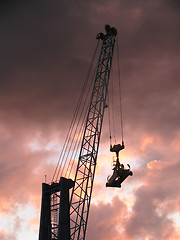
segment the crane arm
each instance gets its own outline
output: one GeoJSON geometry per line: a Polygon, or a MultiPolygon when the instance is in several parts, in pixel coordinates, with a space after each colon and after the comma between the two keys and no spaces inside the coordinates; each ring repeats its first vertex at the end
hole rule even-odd
{"type": "Polygon", "coordinates": [[[85,239],[89,210],[92,192],[93,185],[98,152],[101,133],[103,119],[106,100],[107,93],[112,61],[114,47],[117,31],[113,26],[112,28],[108,25],[105,26],[106,34],[101,33],[97,35],[97,39],[102,39],[102,45],[97,68],[89,109],[87,116],[85,129],[81,146],[75,178],[75,184],[73,188],[70,203],[70,240],[76,240],[85,239]]]}

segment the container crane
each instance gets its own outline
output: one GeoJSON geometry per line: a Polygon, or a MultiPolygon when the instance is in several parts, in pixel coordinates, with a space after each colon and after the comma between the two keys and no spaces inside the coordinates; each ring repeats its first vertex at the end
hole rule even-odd
{"type": "MultiPolygon", "coordinates": [[[[117,29],[106,24],[105,29],[105,33],[100,33],[95,37],[102,42],[101,50],[99,58],[88,112],[78,160],[77,167],[74,180],[63,177],[61,177],[59,182],[52,182],[50,185],[46,183],[42,183],[42,193],[41,214],[40,221],[39,240],[85,240],[87,225],[91,199],[99,146],[104,112],[105,107],[111,68],[116,35],[117,35],[117,29]],[[71,197],[69,198],[70,188],[71,190],[71,197]]],[[[111,146],[111,151],[116,153],[116,164],[113,175],[106,184],[107,187],[119,187],[122,182],[128,175],[132,175],[132,172],[128,169],[124,170],[119,162],[119,151],[123,149],[124,145],[119,144],[120,148],[117,145],[111,146]]]]}

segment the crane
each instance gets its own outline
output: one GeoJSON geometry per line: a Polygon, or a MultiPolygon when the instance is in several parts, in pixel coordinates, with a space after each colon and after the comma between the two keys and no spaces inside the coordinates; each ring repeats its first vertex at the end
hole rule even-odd
{"type": "MultiPolygon", "coordinates": [[[[42,184],[42,193],[41,214],[40,221],[39,240],[84,240],[86,235],[87,224],[89,213],[91,199],[94,179],[101,133],[107,94],[111,68],[115,42],[116,41],[117,29],[114,27],[110,27],[110,25],[105,25],[105,33],[100,32],[95,38],[102,42],[102,44],[99,58],[93,88],[86,120],[76,171],[74,180],[70,179],[71,178],[60,177],[60,181],[49,184],[45,183],[42,184]],[[71,188],[71,196],[69,196],[70,190],[71,188]]],[[[117,186],[120,187],[120,183],[129,175],[131,175],[130,170],[124,170],[126,175],[121,178],[118,176],[124,174],[123,170],[120,166],[118,154],[121,149],[118,149],[117,144],[110,148],[112,152],[116,152],[117,158],[116,165],[113,176],[109,180],[106,186],[111,187],[117,186]]]]}

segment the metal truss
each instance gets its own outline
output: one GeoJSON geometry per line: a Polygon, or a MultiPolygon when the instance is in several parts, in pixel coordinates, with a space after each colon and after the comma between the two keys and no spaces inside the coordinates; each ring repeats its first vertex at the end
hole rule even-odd
{"type": "Polygon", "coordinates": [[[109,28],[105,35],[102,33],[98,34],[102,40],[102,45],[95,80],[88,113],[87,117],[86,124],[80,152],[75,178],[75,185],[72,192],[70,203],[70,230],[71,240],[84,240],[86,232],[88,216],[92,192],[94,178],[98,152],[103,119],[107,93],[109,80],[115,41],[115,37],[117,32],[115,28],[109,28]]]}

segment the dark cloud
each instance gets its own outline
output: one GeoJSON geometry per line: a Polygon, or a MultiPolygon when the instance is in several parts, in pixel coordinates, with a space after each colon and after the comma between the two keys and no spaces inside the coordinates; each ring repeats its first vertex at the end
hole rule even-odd
{"type": "MultiPolygon", "coordinates": [[[[82,84],[82,77],[84,78],[87,67],[89,62],[89,56],[95,45],[89,48],[88,45],[88,35],[84,34],[85,28],[85,23],[80,25],[80,19],[84,18],[84,11],[73,5],[69,6],[63,3],[53,3],[50,7],[46,1],[42,5],[34,4],[33,15],[32,19],[32,8],[25,6],[21,11],[15,12],[11,15],[6,17],[3,24],[1,23],[2,34],[1,45],[2,49],[1,62],[1,105],[4,111],[14,114],[14,110],[21,116],[27,118],[36,119],[35,122],[48,121],[48,116],[58,119],[66,119],[66,112],[71,111],[75,108],[72,104],[71,99],[75,99],[75,103],[82,84]],[[77,16],[72,14],[74,10],[77,16]],[[85,58],[85,49],[87,56],[85,58]]],[[[94,42],[96,42],[94,33],[94,42]]]]}
{"type": "MultiPolygon", "coordinates": [[[[143,183],[144,185],[140,187],[135,190],[135,202],[132,208],[132,214],[128,220],[125,225],[126,233],[130,238],[134,238],[139,237],[143,239],[147,236],[151,237],[153,239],[174,239],[178,234],[173,220],[169,216],[170,213],[174,213],[177,211],[179,198],[179,181],[178,172],[180,168],[179,159],[173,159],[174,162],[170,162],[168,156],[163,156],[164,159],[159,161],[155,160],[148,164],[148,169],[144,172],[143,183]]],[[[173,149],[170,155],[173,158],[173,149]]],[[[138,176],[140,174],[137,172],[138,176]]]]}
{"type": "Polygon", "coordinates": [[[126,218],[125,215],[127,210],[126,206],[118,197],[114,197],[111,205],[110,203],[106,204],[102,202],[98,203],[98,205],[97,206],[92,204],[90,214],[87,233],[87,239],[92,239],[92,238],[96,240],[105,239],[119,239],[116,237],[120,235],[119,234],[117,228],[119,224],[123,224],[124,219],[126,218]]]}
{"type": "Polygon", "coordinates": [[[170,1],[171,0],[166,0],[168,6],[171,7],[174,12],[179,13],[180,9],[180,2],[178,0],[174,0],[170,1]]]}
{"type": "MultiPolygon", "coordinates": [[[[1,25],[3,36],[2,40],[1,82],[1,106],[13,114],[13,109],[27,119],[33,119],[37,122],[48,122],[51,115],[51,120],[61,119],[61,125],[69,117],[74,109],[71,99],[77,100],[89,61],[96,41],[95,34],[103,29],[103,25],[108,21],[118,27],[120,26],[119,32],[120,42],[122,75],[124,90],[125,112],[127,108],[127,119],[132,119],[140,128],[145,121],[148,129],[157,130],[160,122],[167,119],[167,124],[163,121],[165,130],[170,120],[174,123],[179,114],[172,104],[171,97],[179,96],[177,85],[178,57],[176,47],[179,43],[178,24],[177,17],[167,8],[163,7],[162,1],[147,3],[140,1],[136,3],[113,1],[111,4],[107,2],[103,4],[99,2],[85,3],[78,1],[76,6],[62,1],[49,4],[46,0],[42,5],[34,2],[29,5],[23,5],[22,9],[7,16],[1,25]],[[93,13],[98,13],[98,25],[92,17],[93,13]],[[115,18],[109,10],[120,13],[115,18]],[[152,123],[152,115],[156,116],[152,123]],[[33,7],[33,19],[32,16],[32,5],[33,7]],[[174,61],[173,67],[169,68],[174,61]],[[168,114],[169,110],[173,114],[168,114]]],[[[178,97],[173,100],[178,102],[178,97]]],[[[133,123],[128,123],[133,127],[133,123]]]]}
{"type": "MultiPolygon", "coordinates": [[[[136,194],[136,201],[133,208],[134,213],[129,220],[127,224],[126,229],[127,235],[134,239],[138,237],[145,239],[147,235],[153,239],[159,238],[157,239],[169,239],[171,235],[172,237],[174,234],[175,230],[173,221],[163,214],[158,213],[156,200],[161,193],[155,192],[156,196],[153,196],[152,194],[146,186],[139,188],[136,194]]],[[[163,200],[163,196],[161,196],[162,198],[163,200]]]]}

